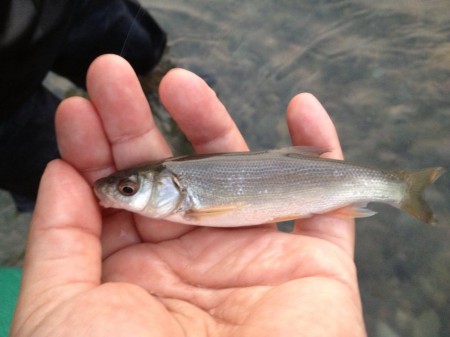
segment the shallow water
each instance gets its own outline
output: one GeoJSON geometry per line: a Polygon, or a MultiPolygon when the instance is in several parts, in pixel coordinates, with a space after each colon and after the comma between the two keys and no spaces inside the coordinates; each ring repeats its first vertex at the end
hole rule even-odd
{"type": "MultiPolygon", "coordinates": [[[[414,168],[439,165],[450,169],[450,36],[450,1],[388,0],[322,1],[289,0],[221,1],[195,0],[188,3],[177,0],[143,0],[144,5],[168,33],[170,47],[169,58],[176,65],[195,71],[210,83],[229,110],[252,149],[281,147],[290,143],[285,120],[285,107],[295,94],[305,91],[314,93],[325,106],[336,125],[347,159],[384,168],[414,168]]],[[[356,258],[366,320],[369,336],[384,337],[407,336],[419,337],[448,336],[450,309],[450,174],[446,174],[426,194],[441,224],[433,227],[423,225],[402,212],[383,206],[373,206],[380,214],[370,218],[358,220],[356,258]]],[[[4,265],[20,264],[29,216],[16,214],[8,195],[0,192],[0,245],[11,247],[14,251],[0,250],[0,262],[4,265]]]]}
{"type": "MultiPolygon", "coordinates": [[[[450,23],[450,2],[409,0],[373,2],[369,0],[349,1],[228,1],[216,2],[198,0],[187,3],[176,0],[153,1],[145,0],[144,5],[169,34],[170,58],[174,64],[194,71],[209,80],[253,149],[281,147],[290,143],[285,120],[285,107],[295,94],[305,91],[314,93],[326,107],[337,127],[347,159],[386,168],[414,168],[439,165],[450,168],[450,23]]],[[[380,214],[371,218],[358,220],[356,258],[369,336],[448,336],[450,302],[450,179],[446,174],[426,195],[441,222],[437,227],[425,226],[403,213],[388,207],[376,206],[380,214]]]]}

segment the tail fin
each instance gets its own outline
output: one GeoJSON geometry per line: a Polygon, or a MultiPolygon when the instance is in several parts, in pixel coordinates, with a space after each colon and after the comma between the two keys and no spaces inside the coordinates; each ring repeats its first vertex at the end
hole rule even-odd
{"type": "Polygon", "coordinates": [[[424,189],[429,185],[435,182],[445,171],[445,169],[441,167],[437,167],[433,168],[430,168],[413,171],[403,171],[399,173],[400,177],[407,183],[407,190],[404,198],[399,207],[418,219],[429,224],[435,224],[436,220],[430,208],[422,196],[424,189]]]}

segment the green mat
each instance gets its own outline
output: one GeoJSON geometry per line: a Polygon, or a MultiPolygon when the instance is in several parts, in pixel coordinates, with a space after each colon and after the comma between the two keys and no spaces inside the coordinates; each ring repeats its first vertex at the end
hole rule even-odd
{"type": "Polygon", "coordinates": [[[4,337],[8,336],[9,330],[15,307],[19,290],[21,275],[21,270],[17,268],[0,268],[0,337],[4,337]]]}

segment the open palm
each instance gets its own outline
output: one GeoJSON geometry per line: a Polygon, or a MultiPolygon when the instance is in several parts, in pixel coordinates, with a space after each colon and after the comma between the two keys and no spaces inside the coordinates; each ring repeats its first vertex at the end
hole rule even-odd
{"type": "MultiPolygon", "coordinates": [[[[123,168],[151,160],[171,156],[170,150],[154,123],[148,105],[133,71],[124,60],[116,56],[107,55],[95,60],[88,74],[88,89],[92,102],[82,98],[68,98],[59,107],[56,118],[58,140],[63,160],[51,162],[42,178],[38,201],[31,227],[20,297],[11,332],[12,336],[325,336],[364,336],[365,332],[353,258],[354,226],[352,221],[324,216],[298,221],[293,234],[279,233],[274,225],[227,229],[189,226],[146,218],[124,211],[100,210],[90,187],[96,179],[123,168]]],[[[178,68],[166,75],[161,84],[160,95],[165,106],[189,139],[198,153],[245,151],[247,146],[232,120],[212,90],[198,76],[178,68]]],[[[322,106],[312,95],[302,94],[295,97],[288,106],[287,117],[293,143],[297,145],[313,145],[331,149],[326,155],[333,158],[342,158],[339,142],[333,125],[322,106]]]]}

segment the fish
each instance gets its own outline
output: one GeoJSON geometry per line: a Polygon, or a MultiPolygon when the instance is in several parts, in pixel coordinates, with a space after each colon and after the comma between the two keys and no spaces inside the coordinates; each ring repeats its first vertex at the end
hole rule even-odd
{"type": "Polygon", "coordinates": [[[395,171],[377,169],[341,160],[326,159],[319,156],[328,150],[314,147],[293,146],[279,149],[249,152],[236,152],[173,157],[122,170],[95,181],[94,190],[102,206],[123,209],[149,217],[191,225],[218,227],[236,227],[270,223],[306,218],[319,214],[352,217],[367,217],[377,213],[367,208],[367,204],[373,202],[385,203],[403,210],[424,223],[433,224],[437,221],[422,195],[425,188],[439,178],[446,170],[441,167],[395,171]]]}

